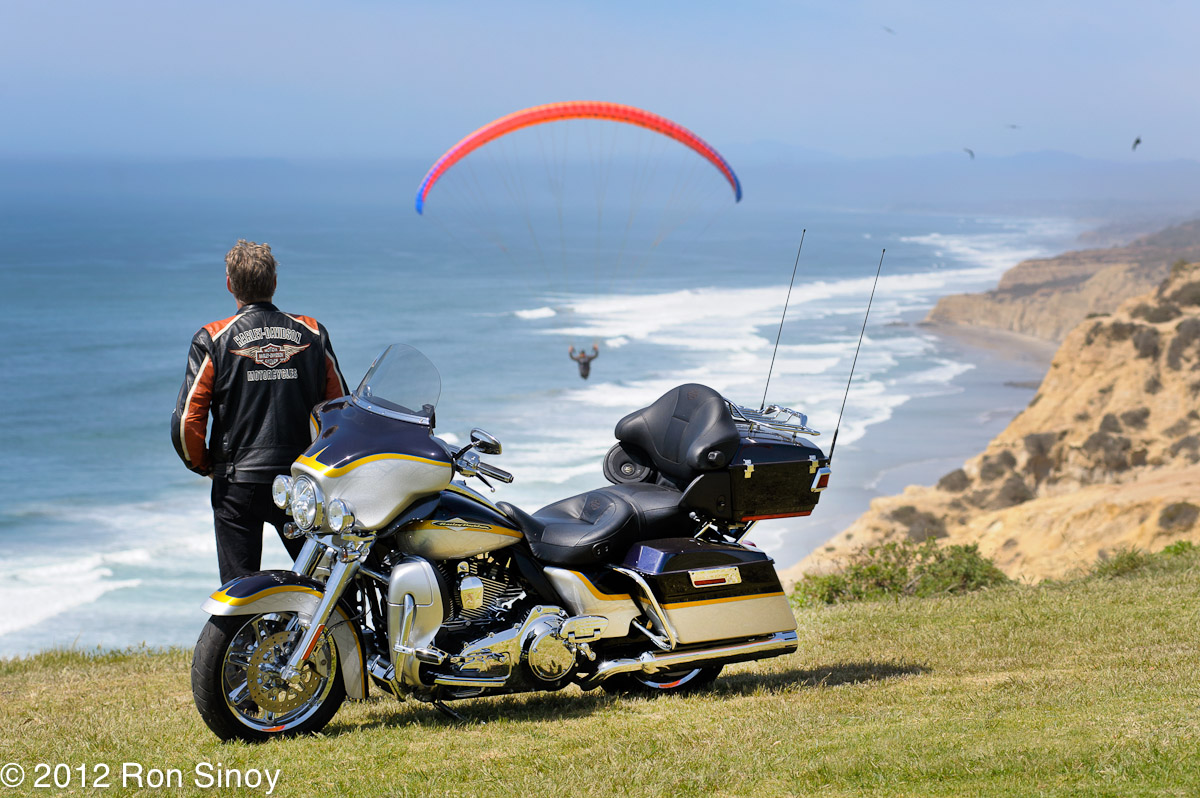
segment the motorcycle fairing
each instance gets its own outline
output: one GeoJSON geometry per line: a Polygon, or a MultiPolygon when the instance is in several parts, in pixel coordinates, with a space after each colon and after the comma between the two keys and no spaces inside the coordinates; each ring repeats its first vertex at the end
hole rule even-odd
{"type": "Polygon", "coordinates": [[[344,397],[322,403],[315,412],[319,432],[303,456],[312,457],[321,454],[320,460],[330,468],[343,469],[358,459],[383,453],[395,453],[447,467],[452,465],[449,455],[433,438],[430,427],[387,417],[366,410],[353,403],[352,397],[344,397]]]}
{"type": "Polygon", "coordinates": [[[319,431],[310,447],[292,464],[293,477],[306,474],[318,482],[327,501],[349,496],[359,525],[368,530],[383,528],[416,499],[439,492],[449,484],[454,473],[451,458],[444,448],[433,438],[429,427],[377,414],[359,407],[349,397],[325,402],[316,411],[319,431]]]}
{"type": "MultiPolygon", "coordinates": [[[[223,585],[204,602],[201,609],[213,616],[257,615],[275,612],[296,612],[304,621],[311,618],[324,593],[324,585],[309,577],[285,570],[262,571],[232,580],[223,585]]],[[[338,604],[327,627],[337,646],[347,696],[354,699],[366,698],[367,693],[364,648],[355,624],[351,620],[353,613],[338,604]]]]}

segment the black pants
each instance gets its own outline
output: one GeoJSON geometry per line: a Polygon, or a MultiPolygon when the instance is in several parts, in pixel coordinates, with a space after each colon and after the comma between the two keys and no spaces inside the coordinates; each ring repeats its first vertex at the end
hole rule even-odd
{"type": "Polygon", "coordinates": [[[285,548],[294,560],[303,545],[303,539],[289,540],[282,535],[284,525],[289,519],[286,513],[275,505],[271,497],[270,484],[231,482],[225,478],[213,477],[212,502],[220,578],[222,582],[260,570],[264,523],[272,524],[276,529],[285,548]]]}

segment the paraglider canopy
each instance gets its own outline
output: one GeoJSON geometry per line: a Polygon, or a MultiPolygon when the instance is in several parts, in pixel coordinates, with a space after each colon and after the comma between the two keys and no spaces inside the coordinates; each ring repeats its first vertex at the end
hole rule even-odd
{"type": "Polygon", "coordinates": [[[429,192],[443,174],[466,155],[491,141],[514,131],[535,125],[571,119],[602,119],[639,126],[662,134],[687,146],[702,156],[721,172],[734,191],[736,202],[743,198],[740,181],[726,160],[706,142],[684,127],[663,117],[632,106],[606,102],[588,101],[576,101],[541,105],[521,110],[492,121],[460,140],[437,160],[422,180],[416,198],[415,206],[418,214],[422,213],[429,192]]]}

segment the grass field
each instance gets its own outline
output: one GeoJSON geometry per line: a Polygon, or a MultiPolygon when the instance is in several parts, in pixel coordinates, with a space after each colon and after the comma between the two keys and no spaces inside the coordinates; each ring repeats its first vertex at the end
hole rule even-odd
{"type": "Polygon", "coordinates": [[[280,771],[272,795],[389,796],[751,796],[1200,795],[1200,553],[1191,551],[1167,564],[1120,576],[1038,587],[1014,585],[962,596],[863,602],[798,609],[800,651],[788,657],[728,667],[711,692],[656,700],[612,698],[599,691],[484,699],[456,704],[467,723],[450,722],[425,705],[386,698],[346,704],[322,736],[252,746],[219,743],[201,722],[189,693],[190,652],[101,654],[51,653],[0,664],[0,763],[18,763],[27,771],[25,784],[0,794],[262,795],[268,786],[217,791],[194,786],[198,762],[219,769],[280,771]],[[122,762],[182,773],[182,790],[122,787],[122,762]],[[70,789],[31,787],[37,763],[64,763],[74,767],[70,789]],[[80,764],[92,779],[98,762],[111,767],[110,789],[80,788],[80,764]]]}

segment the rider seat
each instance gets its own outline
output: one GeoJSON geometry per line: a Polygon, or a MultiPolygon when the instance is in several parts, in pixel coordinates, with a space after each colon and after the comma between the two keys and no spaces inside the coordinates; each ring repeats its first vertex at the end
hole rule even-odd
{"type": "Polygon", "coordinates": [[[740,443],[739,434],[719,393],[703,385],[686,384],[669,391],[651,405],[628,415],[616,425],[615,433],[620,445],[643,456],[654,468],[640,475],[644,481],[616,484],[583,493],[548,505],[530,515],[504,502],[496,505],[519,524],[535,556],[546,563],[578,566],[619,560],[633,544],[646,540],[689,535],[693,524],[680,500],[688,484],[702,472],[725,468],[740,443]]]}

